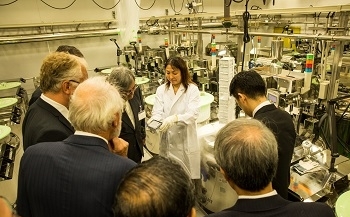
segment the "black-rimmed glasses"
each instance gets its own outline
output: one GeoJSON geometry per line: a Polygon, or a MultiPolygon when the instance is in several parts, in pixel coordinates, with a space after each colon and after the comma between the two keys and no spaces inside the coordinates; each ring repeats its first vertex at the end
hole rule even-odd
{"type": "Polygon", "coordinates": [[[69,80],[69,82],[73,82],[78,84],[82,83],[75,80],[69,80]]]}

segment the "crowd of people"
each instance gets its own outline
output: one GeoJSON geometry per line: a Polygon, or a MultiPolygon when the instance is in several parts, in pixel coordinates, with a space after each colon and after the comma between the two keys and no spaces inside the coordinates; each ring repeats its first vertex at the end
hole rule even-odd
{"type": "MultiPolygon", "coordinates": [[[[24,154],[20,163],[16,209],[19,216],[24,217],[98,216],[113,217],[196,217],[196,190],[201,183],[200,148],[198,143],[196,121],[199,114],[200,92],[197,86],[192,80],[185,61],[179,57],[169,57],[165,63],[165,83],[157,88],[155,101],[151,117],[146,124],[145,110],[141,89],[137,86],[133,72],[125,67],[115,68],[108,77],[98,76],[88,78],[87,63],[82,53],[76,47],[64,45],[44,58],[40,72],[40,88],[36,90],[31,99],[29,109],[25,116],[22,129],[24,154]],[[143,162],[147,123],[151,124],[152,120],[160,123],[154,130],[160,130],[160,155],[143,162]]],[[[240,118],[225,125],[216,136],[214,147],[214,155],[221,172],[229,184],[237,193],[238,201],[232,207],[207,216],[318,216],[322,217],[335,216],[331,208],[323,203],[292,202],[288,200],[288,190],[290,175],[290,166],[296,135],[291,117],[285,112],[277,108],[267,100],[265,83],[256,71],[244,71],[234,75],[228,91],[236,100],[237,105],[249,116],[254,119],[240,118]]],[[[0,214],[5,217],[13,212],[6,201],[0,198],[0,214]]]]}

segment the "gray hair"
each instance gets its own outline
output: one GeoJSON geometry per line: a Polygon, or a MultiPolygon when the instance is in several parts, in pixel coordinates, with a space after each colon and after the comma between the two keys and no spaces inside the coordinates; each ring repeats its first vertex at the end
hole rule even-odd
{"type": "Polygon", "coordinates": [[[50,92],[58,93],[60,89],[63,81],[68,80],[75,80],[79,81],[83,79],[84,76],[81,70],[81,64],[78,60],[76,56],[62,52],[53,52],[46,56],[43,61],[40,71],[40,87],[43,93],[50,92]]]}
{"type": "Polygon", "coordinates": [[[229,123],[220,130],[217,135],[214,146],[214,155],[218,165],[222,168],[228,178],[236,185],[240,188],[248,191],[255,192],[262,190],[271,182],[276,172],[278,161],[278,149],[277,142],[274,135],[264,124],[257,120],[241,118],[233,121],[229,123]]]}
{"type": "Polygon", "coordinates": [[[135,81],[135,77],[132,71],[129,69],[125,67],[116,67],[118,68],[114,68],[110,74],[107,79],[111,84],[117,87],[120,92],[120,93],[124,99],[126,98],[128,91],[129,88],[133,81],[135,81]]]}
{"type": "Polygon", "coordinates": [[[63,81],[68,80],[76,80],[78,81],[84,78],[83,74],[81,70],[81,64],[78,60],[76,56],[62,52],[53,52],[45,57],[40,69],[40,88],[43,93],[50,92],[58,93],[60,89],[63,81]]]}
{"type": "Polygon", "coordinates": [[[117,89],[108,82],[106,80],[104,76],[96,76],[86,80],[79,85],[74,92],[71,98],[69,109],[69,119],[76,130],[97,134],[109,130],[112,124],[115,119],[117,114],[121,117],[123,106],[123,100],[120,95],[117,89]]]}
{"type": "Polygon", "coordinates": [[[116,194],[116,199],[114,209],[114,215],[117,217],[132,217],[136,216],[149,217],[187,217],[195,205],[195,200],[194,185],[186,172],[181,165],[171,159],[160,156],[155,156],[149,160],[141,163],[129,171],[119,185],[116,194]]]}

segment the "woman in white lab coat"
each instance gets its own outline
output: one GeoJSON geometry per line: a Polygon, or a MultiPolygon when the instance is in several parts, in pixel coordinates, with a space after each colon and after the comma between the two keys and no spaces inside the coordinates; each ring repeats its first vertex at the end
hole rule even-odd
{"type": "Polygon", "coordinates": [[[165,83],[158,87],[156,93],[155,101],[152,112],[152,116],[149,122],[155,120],[162,122],[162,125],[158,128],[161,133],[160,146],[160,155],[174,158],[176,160],[185,167],[192,179],[200,179],[200,150],[197,138],[197,133],[196,120],[199,116],[200,98],[200,93],[198,87],[192,81],[185,61],[179,57],[171,57],[166,61],[165,68],[165,73],[166,79],[165,83]]]}

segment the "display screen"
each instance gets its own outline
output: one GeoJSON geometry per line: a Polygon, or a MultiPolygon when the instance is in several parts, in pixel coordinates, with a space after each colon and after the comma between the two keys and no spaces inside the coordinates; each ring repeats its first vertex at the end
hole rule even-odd
{"type": "Polygon", "coordinates": [[[148,125],[148,127],[154,129],[155,130],[159,128],[161,125],[163,123],[156,120],[152,120],[148,125]]]}
{"type": "Polygon", "coordinates": [[[268,100],[273,103],[277,103],[277,96],[276,96],[272,94],[268,93],[268,100]]]}

